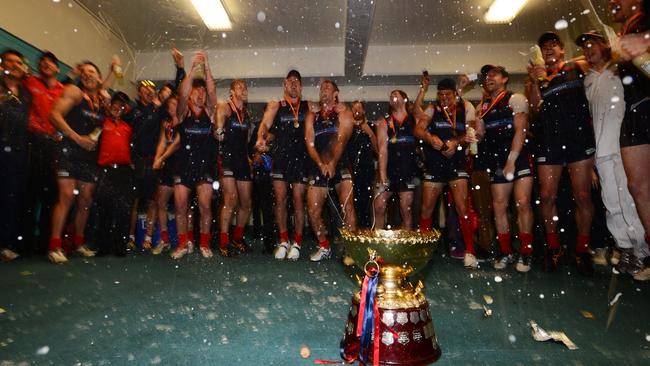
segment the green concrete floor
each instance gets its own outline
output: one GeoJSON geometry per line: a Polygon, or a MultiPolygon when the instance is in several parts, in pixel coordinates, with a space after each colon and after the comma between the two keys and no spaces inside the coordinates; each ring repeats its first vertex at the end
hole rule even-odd
{"type": "MultiPolygon", "coordinates": [[[[175,262],[167,256],[135,255],[124,259],[108,257],[86,259],[75,257],[66,265],[53,265],[38,257],[0,264],[0,307],[6,311],[0,315],[0,365],[311,365],[316,358],[338,359],[338,347],[348,309],[349,298],[357,286],[338,259],[312,264],[303,257],[299,262],[278,262],[258,251],[240,258],[203,260],[197,253],[175,262]],[[304,345],[311,350],[311,359],[301,359],[300,348],[304,345]]],[[[439,365],[491,364],[496,365],[554,364],[559,365],[650,365],[650,284],[634,282],[630,277],[619,277],[617,289],[622,294],[616,316],[609,330],[605,329],[607,314],[607,295],[611,274],[606,268],[599,268],[594,278],[584,279],[567,267],[555,274],[543,274],[537,269],[523,276],[512,269],[498,273],[486,264],[478,271],[465,271],[459,261],[436,256],[423,275],[439,342],[443,352],[439,365]],[[563,330],[581,349],[571,351],[558,343],[533,341],[528,323],[532,319],[547,330],[563,330]],[[471,310],[471,302],[484,303],[484,294],[493,297],[492,318],[484,318],[482,310],[471,310]],[[584,318],[580,310],[591,312],[596,319],[584,318]],[[503,282],[495,282],[495,276],[500,276],[503,282]]]]}

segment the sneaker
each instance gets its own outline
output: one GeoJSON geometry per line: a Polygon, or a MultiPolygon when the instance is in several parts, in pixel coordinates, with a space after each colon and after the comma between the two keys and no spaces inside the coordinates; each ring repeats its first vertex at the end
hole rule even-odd
{"type": "Polygon", "coordinates": [[[203,257],[207,259],[212,258],[213,256],[213,254],[212,249],[206,246],[201,246],[200,248],[200,252],[203,257]]]}
{"type": "Polygon", "coordinates": [[[532,256],[530,255],[520,255],[516,265],[515,267],[518,272],[522,273],[526,273],[530,271],[531,267],[532,256]]]}
{"type": "Polygon", "coordinates": [[[298,260],[300,256],[300,252],[301,246],[295,243],[292,243],[287,254],[286,259],[294,261],[298,260]]]}
{"type": "Polygon", "coordinates": [[[650,280],[650,257],[646,257],[643,266],[638,272],[633,275],[634,280],[641,281],[646,281],[650,280]]]}
{"type": "Polygon", "coordinates": [[[449,252],[450,257],[454,259],[463,260],[464,258],[464,251],[462,248],[456,247],[451,247],[450,250],[450,254],[449,252]]]}
{"type": "Polygon", "coordinates": [[[225,245],[227,246],[219,246],[218,251],[219,249],[219,254],[223,257],[232,257],[236,256],[236,252],[233,247],[229,244],[225,245]]]}
{"type": "Polygon", "coordinates": [[[282,260],[286,258],[287,253],[289,245],[287,242],[282,242],[275,247],[274,251],[274,255],[275,259],[282,260]]]}
{"type": "Polygon", "coordinates": [[[315,252],[310,255],[310,259],[312,262],[316,262],[321,261],[321,260],[330,258],[331,254],[331,249],[327,249],[322,247],[318,247],[318,248],[315,252]]]}
{"type": "Polygon", "coordinates": [[[565,254],[561,248],[554,249],[546,247],[545,250],[544,255],[543,272],[552,272],[556,271],[563,254],[565,254]]]}
{"type": "Polygon", "coordinates": [[[2,260],[3,261],[8,262],[13,260],[19,257],[19,254],[9,249],[5,249],[7,248],[0,250],[0,256],[2,260]]]}
{"type": "Polygon", "coordinates": [[[584,276],[591,277],[594,273],[594,269],[593,265],[592,256],[590,253],[576,253],[575,260],[576,267],[578,273],[584,276]]]}
{"type": "Polygon", "coordinates": [[[615,269],[620,273],[629,273],[629,271],[633,269],[632,263],[636,260],[632,248],[619,248],[620,256],[617,264],[615,265],[615,269]]]}
{"type": "Polygon", "coordinates": [[[153,255],[158,255],[162,253],[164,251],[170,249],[170,244],[167,242],[161,240],[151,251],[153,255]]]}
{"type": "Polygon", "coordinates": [[[193,242],[189,241],[187,244],[187,252],[188,254],[192,254],[194,250],[194,246],[193,242]]]}
{"type": "Polygon", "coordinates": [[[56,264],[63,263],[67,262],[68,260],[64,253],[61,249],[58,249],[53,251],[49,251],[48,256],[48,258],[51,262],[56,264]]]}
{"type": "Polygon", "coordinates": [[[81,256],[88,257],[93,257],[96,255],[96,251],[94,251],[90,249],[85,245],[82,245],[76,249],[76,253],[80,254],[81,256]]]}
{"type": "Polygon", "coordinates": [[[152,246],[152,239],[149,237],[147,237],[143,240],[142,245],[142,249],[145,250],[151,250],[152,246]]]}
{"type": "Polygon", "coordinates": [[[132,251],[136,249],[135,237],[130,236],[128,241],[127,244],[127,250],[132,251]]]}
{"type": "Polygon", "coordinates": [[[179,259],[183,257],[187,254],[189,253],[189,244],[191,243],[186,243],[188,244],[182,245],[179,244],[171,254],[171,258],[174,259],[179,259]]]}
{"type": "Polygon", "coordinates": [[[608,250],[605,248],[596,248],[592,256],[593,263],[596,265],[604,266],[608,266],[607,255],[608,250]]]}
{"type": "Polygon", "coordinates": [[[509,254],[505,255],[499,255],[493,264],[494,269],[498,270],[502,270],[506,268],[509,264],[511,264],[515,263],[515,258],[513,254],[509,254]]]}
{"type": "Polygon", "coordinates": [[[239,240],[233,239],[231,242],[232,247],[241,253],[245,253],[249,251],[251,249],[250,248],[245,242],[243,239],[239,240]]]}
{"type": "Polygon", "coordinates": [[[478,261],[475,255],[470,253],[465,253],[463,260],[464,266],[466,268],[470,269],[474,269],[478,268],[478,261]]]}

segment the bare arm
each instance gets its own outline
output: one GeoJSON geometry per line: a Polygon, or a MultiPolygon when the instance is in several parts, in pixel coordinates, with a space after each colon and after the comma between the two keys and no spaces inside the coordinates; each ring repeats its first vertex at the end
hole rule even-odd
{"type": "Polygon", "coordinates": [[[208,61],[207,55],[202,51],[204,59],[204,65],[203,63],[206,84],[208,99],[208,110],[213,110],[217,105],[217,96],[216,85],[214,81],[208,61]]]}
{"type": "Polygon", "coordinates": [[[421,87],[420,87],[416,98],[414,103],[413,114],[417,118],[424,113],[422,106],[424,101],[425,96],[429,86],[429,78],[423,75],[421,78],[421,87]]]}
{"type": "Polygon", "coordinates": [[[267,104],[266,110],[260,123],[257,135],[257,140],[255,145],[258,150],[266,146],[266,138],[275,118],[280,106],[279,102],[275,101],[272,101],[267,104]]]}
{"type": "Polygon", "coordinates": [[[528,64],[527,69],[529,76],[529,83],[526,83],[526,96],[530,104],[530,106],[534,111],[538,111],[541,105],[542,101],[541,93],[539,89],[539,79],[542,79],[546,77],[546,71],[544,66],[538,65],[534,65],[528,64]]]}
{"type": "Polygon", "coordinates": [[[329,164],[333,167],[335,167],[343,153],[348,142],[352,134],[354,126],[354,119],[351,111],[343,104],[339,103],[337,107],[339,115],[339,123],[337,143],[334,147],[333,155],[332,160],[329,164]]]}
{"type": "Polygon", "coordinates": [[[74,106],[80,103],[83,97],[82,91],[76,85],[69,85],[64,88],[63,94],[56,101],[52,108],[50,115],[50,120],[56,129],[62,133],[63,135],[76,142],[80,136],[70,127],[65,119],[65,117],[74,106]]]}
{"type": "Polygon", "coordinates": [[[376,133],[378,144],[379,178],[379,183],[388,183],[387,171],[388,137],[388,132],[387,121],[384,119],[382,119],[377,122],[376,127],[376,133]]]}
{"type": "MultiPolygon", "coordinates": [[[[181,123],[183,117],[187,112],[189,95],[192,89],[192,82],[196,75],[196,73],[203,62],[204,62],[202,53],[197,53],[193,58],[191,68],[189,73],[183,79],[178,89],[178,100],[177,115],[179,118],[179,123],[181,123]]],[[[207,79],[206,84],[207,86],[207,79]]]]}
{"type": "MultiPolygon", "coordinates": [[[[522,112],[520,113],[516,113],[514,117],[514,124],[515,132],[511,146],[510,150],[511,156],[514,155],[518,156],[522,150],[526,137],[526,132],[528,128],[528,114],[522,112]]],[[[510,160],[510,155],[508,159],[510,160]]]]}
{"type": "Polygon", "coordinates": [[[427,129],[432,120],[432,118],[427,115],[424,115],[417,119],[415,128],[413,132],[414,136],[419,139],[432,146],[434,149],[439,150],[442,148],[443,144],[442,140],[436,135],[428,132],[427,129]]]}
{"type": "Polygon", "coordinates": [[[306,149],[309,155],[319,168],[320,169],[324,164],[319,155],[315,147],[315,132],[313,127],[315,115],[309,110],[305,117],[305,130],[304,135],[305,139],[306,149]]]}

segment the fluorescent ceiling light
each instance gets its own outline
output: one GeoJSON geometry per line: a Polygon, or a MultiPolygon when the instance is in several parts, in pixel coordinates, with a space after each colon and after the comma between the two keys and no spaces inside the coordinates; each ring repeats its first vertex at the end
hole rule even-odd
{"type": "Polygon", "coordinates": [[[519,12],[524,6],[528,0],[494,0],[494,1],[485,15],[484,19],[486,23],[508,23],[514,19],[519,12]]]}
{"type": "Polygon", "coordinates": [[[232,24],[228,14],[225,9],[221,0],[192,0],[193,5],[203,20],[209,30],[232,30],[232,24]]]}

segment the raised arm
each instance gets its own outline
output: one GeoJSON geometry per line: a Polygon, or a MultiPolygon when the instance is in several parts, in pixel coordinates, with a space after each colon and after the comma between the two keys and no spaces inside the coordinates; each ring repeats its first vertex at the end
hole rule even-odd
{"type": "Polygon", "coordinates": [[[430,81],[428,75],[422,75],[420,80],[421,84],[416,98],[414,104],[413,113],[416,118],[419,118],[424,112],[422,107],[426,93],[428,89],[430,81]]]}
{"type": "Polygon", "coordinates": [[[209,64],[207,55],[204,51],[200,51],[203,57],[204,63],[203,63],[207,92],[208,100],[207,98],[208,104],[208,110],[214,110],[217,105],[217,97],[216,84],[213,77],[209,64]]]}

